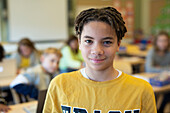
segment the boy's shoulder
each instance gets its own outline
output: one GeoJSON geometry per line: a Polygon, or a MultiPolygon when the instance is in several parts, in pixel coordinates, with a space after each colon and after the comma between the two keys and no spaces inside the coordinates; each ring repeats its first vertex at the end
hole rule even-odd
{"type": "Polygon", "coordinates": [[[67,83],[71,83],[78,80],[79,72],[80,71],[72,71],[74,72],[64,73],[60,74],[53,78],[51,82],[51,85],[60,85],[58,86],[65,84],[66,86],[67,83]]]}
{"type": "Polygon", "coordinates": [[[41,64],[38,64],[32,67],[29,67],[26,71],[26,73],[41,73],[43,71],[41,67],[41,64]]]}
{"type": "Polygon", "coordinates": [[[143,88],[141,89],[145,88],[149,88],[150,89],[151,88],[152,90],[152,87],[149,82],[148,82],[145,80],[135,77],[131,75],[125,74],[125,76],[127,76],[126,84],[132,86],[139,88],[143,88]]]}
{"type": "Polygon", "coordinates": [[[70,47],[67,45],[65,46],[60,50],[65,51],[70,50],[70,47]]]}
{"type": "Polygon", "coordinates": [[[75,79],[77,79],[77,76],[79,76],[79,71],[74,71],[72,72],[64,73],[57,75],[54,79],[53,77],[53,81],[57,81],[66,80],[66,81],[72,79],[70,80],[75,79]]]}

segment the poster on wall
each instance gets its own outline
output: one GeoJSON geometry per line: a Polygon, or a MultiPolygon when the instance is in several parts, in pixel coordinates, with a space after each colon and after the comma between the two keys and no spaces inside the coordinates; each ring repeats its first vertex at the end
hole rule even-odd
{"type": "Polygon", "coordinates": [[[133,38],[134,26],[134,1],[132,0],[123,0],[125,1],[119,0],[114,0],[113,3],[113,7],[114,7],[119,11],[120,11],[125,22],[125,24],[127,28],[127,32],[125,36],[127,38],[133,38]]]}

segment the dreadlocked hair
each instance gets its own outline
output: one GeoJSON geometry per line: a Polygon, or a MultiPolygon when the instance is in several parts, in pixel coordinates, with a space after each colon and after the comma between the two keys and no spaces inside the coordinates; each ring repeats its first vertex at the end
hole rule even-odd
{"type": "Polygon", "coordinates": [[[104,22],[108,24],[114,29],[115,29],[116,34],[118,39],[118,42],[120,42],[124,36],[127,31],[126,26],[125,28],[125,23],[121,15],[122,14],[118,12],[115,8],[111,7],[106,7],[98,9],[93,8],[89,9],[83,11],[76,17],[75,24],[76,35],[78,35],[80,39],[81,35],[84,25],[92,21],[100,21],[104,22]]]}

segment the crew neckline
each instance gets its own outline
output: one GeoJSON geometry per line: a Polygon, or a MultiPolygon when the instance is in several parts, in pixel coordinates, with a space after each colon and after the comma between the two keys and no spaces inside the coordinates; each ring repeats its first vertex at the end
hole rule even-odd
{"type": "MultiPolygon", "coordinates": [[[[88,79],[90,79],[87,75],[85,71],[85,68],[81,68],[83,69],[80,69],[80,71],[83,76],[84,77],[88,79]]],[[[121,71],[117,69],[116,69],[118,72],[119,73],[117,77],[116,78],[120,77],[122,75],[122,71],[121,71]]]]}
{"type": "Polygon", "coordinates": [[[124,76],[126,75],[122,72],[122,74],[117,78],[111,80],[105,81],[100,82],[102,81],[98,82],[100,81],[94,81],[84,77],[80,71],[81,70],[77,71],[77,72],[79,76],[77,77],[81,80],[83,80],[81,81],[88,85],[97,86],[104,87],[110,85],[118,84],[121,80],[126,78],[128,76],[124,76]]]}

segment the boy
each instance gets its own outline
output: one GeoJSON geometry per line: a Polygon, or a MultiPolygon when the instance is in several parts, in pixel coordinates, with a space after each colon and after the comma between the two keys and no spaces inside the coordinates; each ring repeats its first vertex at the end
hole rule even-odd
{"type": "Polygon", "coordinates": [[[114,57],[116,53],[119,50],[120,42],[126,31],[125,23],[122,18],[120,13],[115,9],[111,7],[105,7],[107,8],[95,9],[90,9],[82,11],[77,17],[75,22],[75,26],[76,32],[79,37],[79,48],[87,66],[79,71],[68,73],[62,74],[53,79],[49,87],[45,103],[43,113],[49,113],[53,112],[58,113],[121,113],[156,113],[155,99],[154,94],[152,88],[149,83],[141,79],[135,78],[120,71],[115,69],[113,66],[114,57]]]}
{"type": "Polygon", "coordinates": [[[51,79],[55,76],[58,69],[59,61],[62,55],[61,54],[59,50],[54,48],[47,48],[42,55],[40,61],[41,59],[41,64],[40,64],[28,69],[27,70],[25,73],[18,75],[15,79],[11,84],[10,86],[16,90],[16,92],[17,92],[24,95],[28,95],[32,98],[37,99],[38,97],[38,90],[43,90],[47,89],[51,79]]]}

